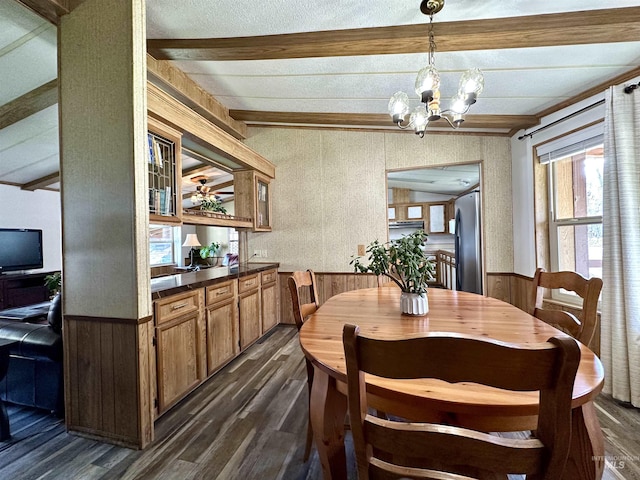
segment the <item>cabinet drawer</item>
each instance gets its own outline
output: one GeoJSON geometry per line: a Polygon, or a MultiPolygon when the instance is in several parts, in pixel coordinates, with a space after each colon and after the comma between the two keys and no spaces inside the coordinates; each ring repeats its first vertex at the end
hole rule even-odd
{"type": "Polygon", "coordinates": [[[211,305],[224,300],[231,298],[235,295],[236,290],[235,285],[235,280],[229,281],[207,287],[206,290],[206,306],[211,305]]]}
{"type": "Polygon", "coordinates": [[[275,282],[277,277],[277,272],[274,268],[273,270],[269,270],[267,271],[261,272],[261,281],[262,285],[264,285],[270,283],[275,282]]]}
{"type": "Polygon", "coordinates": [[[189,313],[199,311],[199,290],[176,295],[160,300],[156,301],[156,325],[164,323],[189,313]]]}
{"type": "Polygon", "coordinates": [[[239,279],[238,285],[238,289],[239,293],[241,293],[258,288],[260,284],[258,274],[247,276],[239,279]]]}

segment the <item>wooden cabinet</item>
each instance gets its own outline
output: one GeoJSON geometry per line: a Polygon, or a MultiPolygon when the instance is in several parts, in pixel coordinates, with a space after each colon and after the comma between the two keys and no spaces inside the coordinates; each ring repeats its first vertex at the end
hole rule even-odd
{"type": "Polygon", "coordinates": [[[262,311],[262,332],[263,334],[275,326],[278,322],[278,313],[279,311],[277,299],[278,300],[277,269],[261,272],[261,295],[262,299],[261,303],[262,311]]]}
{"type": "Polygon", "coordinates": [[[211,375],[229,361],[239,354],[239,329],[237,307],[237,280],[230,280],[206,288],[207,346],[207,374],[211,375]]]}
{"type": "Polygon", "coordinates": [[[148,123],[147,148],[148,152],[147,157],[149,181],[148,192],[150,223],[180,223],[182,215],[181,178],[181,133],[165,125],[149,116],[148,123]]]}
{"type": "Polygon", "coordinates": [[[20,274],[2,275],[0,278],[0,310],[19,307],[49,301],[49,291],[45,284],[45,277],[51,273],[34,273],[32,274],[20,274]]]}
{"type": "Polygon", "coordinates": [[[452,202],[430,202],[402,204],[388,204],[389,221],[397,222],[410,221],[424,221],[424,228],[427,233],[448,233],[448,221],[451,215],[452,207],[452,202]]]}
{"type": "Polygon", "coordinates": [[[156,331],[156,354],[158,413],[161,414],[199,384],[205,378],[204,363],[204,353],[205,331],[202,315],[203,305],[203,292],[201,288],[197,290],[171,296],[156,302],[155,307],[156,331]]]}
{"type": "Polygon", "coordinates": [[[239,303],[240,348],[243,350],[259,338],[262,332],[261,325],[261,315],[260,278],[259,274],[254,274],[238,279],[239,303]]]}
{"type": "Polygon", "coordinates": [[[252,170],[244,170],[234,172],[234,190],[235,214],[240,217],[244,217],[251,218],[253,222],[253,231],[271,231],[271,206],[269,178],[252,170]]]}
{"type": "Polygon", "coordinates": [[[254,342],[264,333],[278,324],[279,296],[277,267],[260,272],[252,273],[240,278],[220,279],[215,283],[196,289],[155,300],[154,308],[155,332],[155,354],[150,362],[155,378],[150,378],[157,402],[156,416],[161,415],[254,342]]]}

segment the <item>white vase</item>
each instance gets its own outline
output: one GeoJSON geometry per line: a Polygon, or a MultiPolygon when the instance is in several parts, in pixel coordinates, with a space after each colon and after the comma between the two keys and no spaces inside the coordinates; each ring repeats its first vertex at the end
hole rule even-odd
{"type": "Polygon", "coordinates": [[[428,298],[426,293],[422,295],[414,293],[401,292],[401,311],[403,315],[413,315],[420,316],[425,315],[429,312],[428,302],[428,298]]]}

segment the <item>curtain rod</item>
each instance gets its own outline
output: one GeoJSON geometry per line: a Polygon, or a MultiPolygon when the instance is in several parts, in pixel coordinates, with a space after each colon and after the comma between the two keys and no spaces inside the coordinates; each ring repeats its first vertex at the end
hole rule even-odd
{"type": "MultiPolygon", "coordinates": [[[[603,99],[568,115],[557,120],[549,124],[539,128],[531,132],[518,137],[518,140],[522,140],[527,137],[531,137],[535,134],[550,127],[566,120],[591,109],[604,103],[606,101],[603,99]]],[[[636,84],[627,85],[624,89],[624,93],[631,94],[635,90],[640,87],[640,81],[636,84]]]]}
{"type": "Polygon", "coordinates": [[[565,116],[549,124],[539,128],[531,132],[518,137],[518,140],[522,140],[527,137],[531,137],[535,134],[550,127],[562,122],[566,120],[598,106],[604,104],[605,100],[603,99],[598,101],[579,110],[565,116]]]}
{"type": "Polygon", "coordinates": [[[633,84],[629,85],[624,88],[624,92],[628,94],[632,93],[632,92],[640,86],[640,82],[636,83],[638,84],[633,84]]]}

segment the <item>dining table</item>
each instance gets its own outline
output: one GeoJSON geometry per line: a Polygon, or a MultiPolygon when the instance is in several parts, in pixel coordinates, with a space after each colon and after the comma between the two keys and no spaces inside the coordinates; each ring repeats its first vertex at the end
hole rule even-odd
{"type": "MultiPolygon", "coordinates": [[[[343,326],[350,323],[359,326],[361,335],[383,339],[407,338],[440,332],[475,335],[512,343],[531,343],[546,342],[549,338],[563,333],[514,306],[497,299],[472,293],[433,288],[428,289],[429,312],[423,316],[402,316],[400,308],[400,290],[395,287],[379,287],[344,292],[328,299],[301,327],[299,339],[302,351],[315,368],[309,409],[315,445],[318,452],[325,480],[347,478],[345,445],[345,419],[347,411],[346,367],[342,339],[343,326]]],[[[444,423],[487,432],[506,432],[536,430],[539,392],[512,392],[470,383],[449,383],[432,379],[394,380],[366,375],[367,395],[369,406],[383,412],[412,421],[444,423]]],[[[600,359],[588,348],[580,343],[581,356],[572,394],[572,430],[570,452],[562,479],[588,480],[601,479],[604,468],[604,440],[593,401],[603,388],[604,372],[600,359]]]]}

